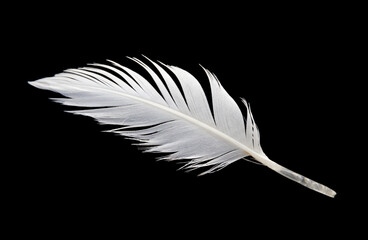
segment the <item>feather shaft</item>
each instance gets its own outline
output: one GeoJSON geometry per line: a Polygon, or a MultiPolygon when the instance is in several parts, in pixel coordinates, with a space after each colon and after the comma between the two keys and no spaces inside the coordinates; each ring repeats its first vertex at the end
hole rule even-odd
{"type": "Polygon", "coordinates": [[[262,156],[255,152],[251,152],[250,154],[258,161],[276,172],[281,175],[302,185],[313,190],[333,198],[336,194],[336,192],[326,186],[321,184],[293,171],[286,168],[269,159],[266,157],[262,156]]]}

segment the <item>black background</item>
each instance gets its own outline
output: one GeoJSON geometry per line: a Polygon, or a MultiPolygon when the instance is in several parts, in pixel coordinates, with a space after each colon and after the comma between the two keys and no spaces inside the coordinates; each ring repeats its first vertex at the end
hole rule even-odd
{"type": "Polygon", "coordinates": [[[22,93],[11,91],[13,98],[20,99],[16,128],[12,130],[14,146],[22,146],[12,149],[8,161],[11,165],[5,184],[10,187],[12,217],[8,221],[23,227],[14,230],[14,234],[22,233],[51,235],[88,234],[105,236],[111,234],[121,236],[150,234],[193,237],[210,234],[233,234],[241,237],[256,233],[260,236],[271,234],[286,237],[290,234],[310,237],[355,231],[356,225],[349,225],[360,213],[358,192],[348,184],[345,149],[346,139],[341,139],[341,131],[346,129],[348,109],[345,99],[350,88],[342,80],[346,80],[350,31],[345,12],[335,8],[340,6],[278,6],[225,5],[208,6],[179,3],[166,5],[126,4],[119,5],[101,4],[78,6],[66,3],[61,5],[45,6],[25,15],[24,19],[11,27],[7,47],[12,53],[11,70],[17,77],[13,79],[22,93]],[[336,199],[332,199],[303,187],[266,168],[243,161],[239,161],[214,174],[197,177],[198,172],[185,173],[176,169],[180,166],[172,163],[154,161],[156,154],[144,154],[124,138],[101,132],[107,128],[86,117],[76,116],[63,112],[65,108],[47,99],[55,94],[33,88],[27,82],[58,73],[64,70],[110,59],[129,66],[134,66],[125,56],[138,57],[142,54],[168,64],[178,66],[192,73],[206,87],[206,78],[199,64],[214,72],[230,95],[237,99],[244,97],[250,102],[255,119],[260,129],[262,149],[273,160],[282,165],[334,189],[337,193],[336,199]]]}

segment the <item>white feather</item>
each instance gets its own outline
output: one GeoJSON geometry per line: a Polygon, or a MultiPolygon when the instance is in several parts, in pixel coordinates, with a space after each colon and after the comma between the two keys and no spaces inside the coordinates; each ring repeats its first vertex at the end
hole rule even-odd
{"type": "Polygon", "coordinates": [[[224,89],[214,74],[203,68],[209,79],[212,97],[212,112],[202,87],[193,75],[180,68],[153,62],[147,58],[150,64],[155,67],[156,72],[145,63],[135,58],[130,58],[146,70],[155,84],[156,88],[142,76],[130,69],[112,61],[111,65],[99,64],[92,64],[88,67],[76,69],[69,69],[52,77],[45,78],[29,83],[38,88],[54,91],[68,97],[53,99],[68,106],[88,107],[88,109],[72,111],[72,113],[93,117],[100,123],[122,126],[110,131],[137,141],[150,152],[167,153],[161,158],[169,161],[184,160],[188,162],[182,167],[191,170],[205,167],[206,169],[202,174],[210,173],[219,170],[240,159],[251,156],[257,161],[284,176],[314,190],[332,197],[337,193],[327,187],[289,170],[270,160],[263,152],[260,143],[260,136],[249,106],[246,101],[242,98],[247,114],[245,123],[242,113],[235,101],[224,89]],[[171,76],[175,76],[180,86],[175,81],[171,76]]]}

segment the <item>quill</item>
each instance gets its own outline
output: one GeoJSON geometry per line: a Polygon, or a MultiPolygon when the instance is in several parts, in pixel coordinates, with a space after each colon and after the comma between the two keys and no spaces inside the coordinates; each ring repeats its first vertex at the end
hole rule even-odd
{"type": "Polygon", "coordinates": [[[200,168],[204,170],[201,175],[217,171],[238,160],[249,157],[282,175],[311,189],[331,197],[335,196],[336,192],[327,187],[290,170],[269,159],[262,150],[260,143],[260,136],[248,103],[242,99],[246,112],[246,119],[235,101],[224,89],[214,74],[202,67],[210,82],[212,105],[211,109],[203,89],[195,77],[185,70],[146,58],[146,63],[136,58],[130,58],[148,72],[155,85],[152,84],[136,72],[111,60],[108,64],[90,64],[89,66],[76,69],[68,69],[63,72],[50,77],[43,78],[29,83],[35,87],[60,93],[67,98],[53,98],[54,101],[70,106],[77,106],[80,110],[68,111],[77,114],[93,117],[101,124],[121,126],[109,131],[139,142],[139,145],[144,146],[146,152],[166,153],[161,159],[170,161],[185,160],[186,164],[182,165],[183,169],[192,170],[200,168]]]}

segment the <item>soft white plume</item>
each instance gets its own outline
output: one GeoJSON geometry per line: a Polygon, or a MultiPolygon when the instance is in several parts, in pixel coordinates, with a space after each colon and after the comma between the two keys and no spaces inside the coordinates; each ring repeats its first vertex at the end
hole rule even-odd
{"type": "Polygon", "coordinates": [[[45,78],[29,83],[38,88],[58,92],[67,98],[52,99],[58,102],[70,106],[84,107],[88,109],[71,111],[71,113],[94,117],[99,123],[122,126],[110,131],[137,141],[149,152],[167,153],[161,158],[169,161],[184,160],[188,162],[182,167],[190,170],[204,167],[204,174],[219,170],[240,159],[250,156],[257,161],[286,177],[314,190],[332,197],[336,194],[333,190],[289,170],[270,160],[263,152],[260,143],[260,136],[249,106],[246,101],[242,98],[247,115],[245,119],[235,101],[224,89],[214,74],[204,68],[210,83],[212,99],[212,111],[203,89],[195,77],[183,69],[161,63],[154,62],[147,58],[147,63],[135,58],[131,58],[148,72],[155,86],[148,81],[138,73],[113,61],[108,64],[90,64],[90,66],[76,69],[69,69],[52,77],[45,78]]]}

